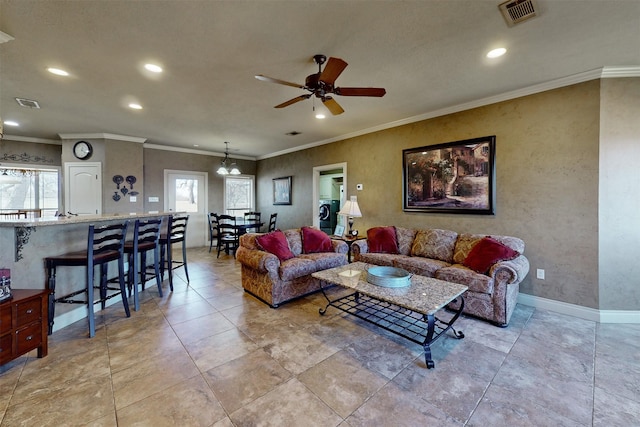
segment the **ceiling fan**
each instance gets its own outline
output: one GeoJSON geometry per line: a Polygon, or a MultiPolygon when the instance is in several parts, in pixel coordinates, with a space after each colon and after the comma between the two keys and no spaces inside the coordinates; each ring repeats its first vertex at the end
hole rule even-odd
{"type": "Polygon", "coordinates": [[[334,87],[335,81],[344,70],[348,64],[343,60],[339,58],[331,57],[327,60],[326,56],[321,54],[313,55],[313,60],[318,66],[318,72],[307,76],[304,85],[289,82],[261,75],[256,75],[255,78],[259,80],[269,82],[295,87],[309,91],[310,93],[301,95],[292,99],[275,106],[274,108],[283,108],[303,100],[309,99],[313,95],[321,99],[323,103],[333,115],[338,115],[344,112],[343,108],[329,94],[344,96],[357,96],[380,97],[384,96],[386,92],[384,88],[359,87],[334,87]],[[321,68],[326,61],[327,63],[323,71],[321,68]]]}

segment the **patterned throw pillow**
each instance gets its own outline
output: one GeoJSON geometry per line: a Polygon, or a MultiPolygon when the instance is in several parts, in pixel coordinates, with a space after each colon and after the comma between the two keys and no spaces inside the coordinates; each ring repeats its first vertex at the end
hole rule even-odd
{"type": "Polygon", "coordinates": [[[333,248],[330,237],[324,232],[320,230],[304,226],[301,228],[302,236],[302,241],[303,253],[307,254],[311,253],[328,252],[332,252],[333,248]]]}
{"type": "Polygon", "coordinates": [[[370,253],[377,253],[398,254],[398,247],[396,238],[395,227],[391,226],[386,227],[375,227],[367,230],[367,238],[368,248],[370,253]]]}
{"type": "Polygon", "coordinates": [[[411,250],[417,231],[413,229],[409,229],[395,226],[398,245],[398,253],[402,255],[407,255],[407,256],[411,254],[411,250]]]}
{"type": "Polygon", "coordinates": [[[520,253],[490,237],[485,237],[478,242],[472,249],[467,257],[462,264],[478,273],[485,274],[492,265],[500,261],[512,260],[520,255],[520,253]]]}
{"type": "Polygon", "coordinates": [[[453,256],[453,252],[458,234],[454,231],[437,229],[426,229],[417,231],[412,248],[411,255],[439,260],[451,263],[453,256]]]}
{"type": "Polygon", "coordinates": [[[286,238],[283,232],[279,230],[265,234],[256,238],[257,244],[264,250],[277,256],[281,262],[293,258],[294,256],[290,249],[286,238]]]}

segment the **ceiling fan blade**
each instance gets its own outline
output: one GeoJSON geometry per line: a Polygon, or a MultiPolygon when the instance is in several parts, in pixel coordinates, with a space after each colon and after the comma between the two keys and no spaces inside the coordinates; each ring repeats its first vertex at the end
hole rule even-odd
{"type": "Polygon", "coordinates": [[[320,76],[319,80],[324,82],[330,85],[333,85],[338,76],[344,71],[348,64],[343,60],[339,58],[330,57],[325,67],[320,76]]]}
{"type": "Polygon", "coordinates": [[[342,107],[332,98],[332,97],[329,96],[322,98],[322,102],[333,115],[338,115],[343,113],[344,111],[342,107]]]}
{"type": "Polygon", "coordinates": [[[312,94],[306,94],[294,98],[292,99],[275,106],[274,108],[283,108],[298,102],[304,100],[308,99],[311,95],[312,94]]]}
{"type": "Polygon", "coordinates": [[[280,84],[298,88],[305,89],[305,86],[296,83],[288,82],[283,80],[277,79],[262,75],[255,75],[255,78],[262,81],[280,84]]]}
{"type": "Polygon", "coordinates": [[[334,88],[334,92],[336,95],[347,96],[358,96],[381,97],[386,94],[386,90],[383,88],[375,88],[353,87],[344,87],[340,88],[334,88]]]}

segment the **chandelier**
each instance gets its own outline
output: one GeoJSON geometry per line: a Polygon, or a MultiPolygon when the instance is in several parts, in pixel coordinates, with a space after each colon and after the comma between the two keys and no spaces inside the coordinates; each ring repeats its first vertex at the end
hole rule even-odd
{"type": "Polygon", "coordinates": [[[225,156],[221,163],[220,167],[218,168],[217,173],[221,175],[240,175],[241,173],[236,164],[234,160],[233,162],[228,156],[228,146],[229,142],[224,142],[226,146],[225,151],[225,156]],[[229,161],[231,166],[227,166],[229,161]]]}

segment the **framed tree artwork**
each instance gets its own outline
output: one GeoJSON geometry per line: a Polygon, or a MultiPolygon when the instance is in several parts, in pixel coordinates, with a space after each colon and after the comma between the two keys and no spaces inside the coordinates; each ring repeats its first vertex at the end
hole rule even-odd
{"type": "Polygon", "coordinates": [[[292,195],[292,177],[290,176],[273,179],[273,205],[291,205],[292,195]]]}
{"type": "Polygon", "coordinates": [[[409,212],[475,214],[494,215],[495,208],[495,135],[403,150],[403,210],[409,212]]]}

